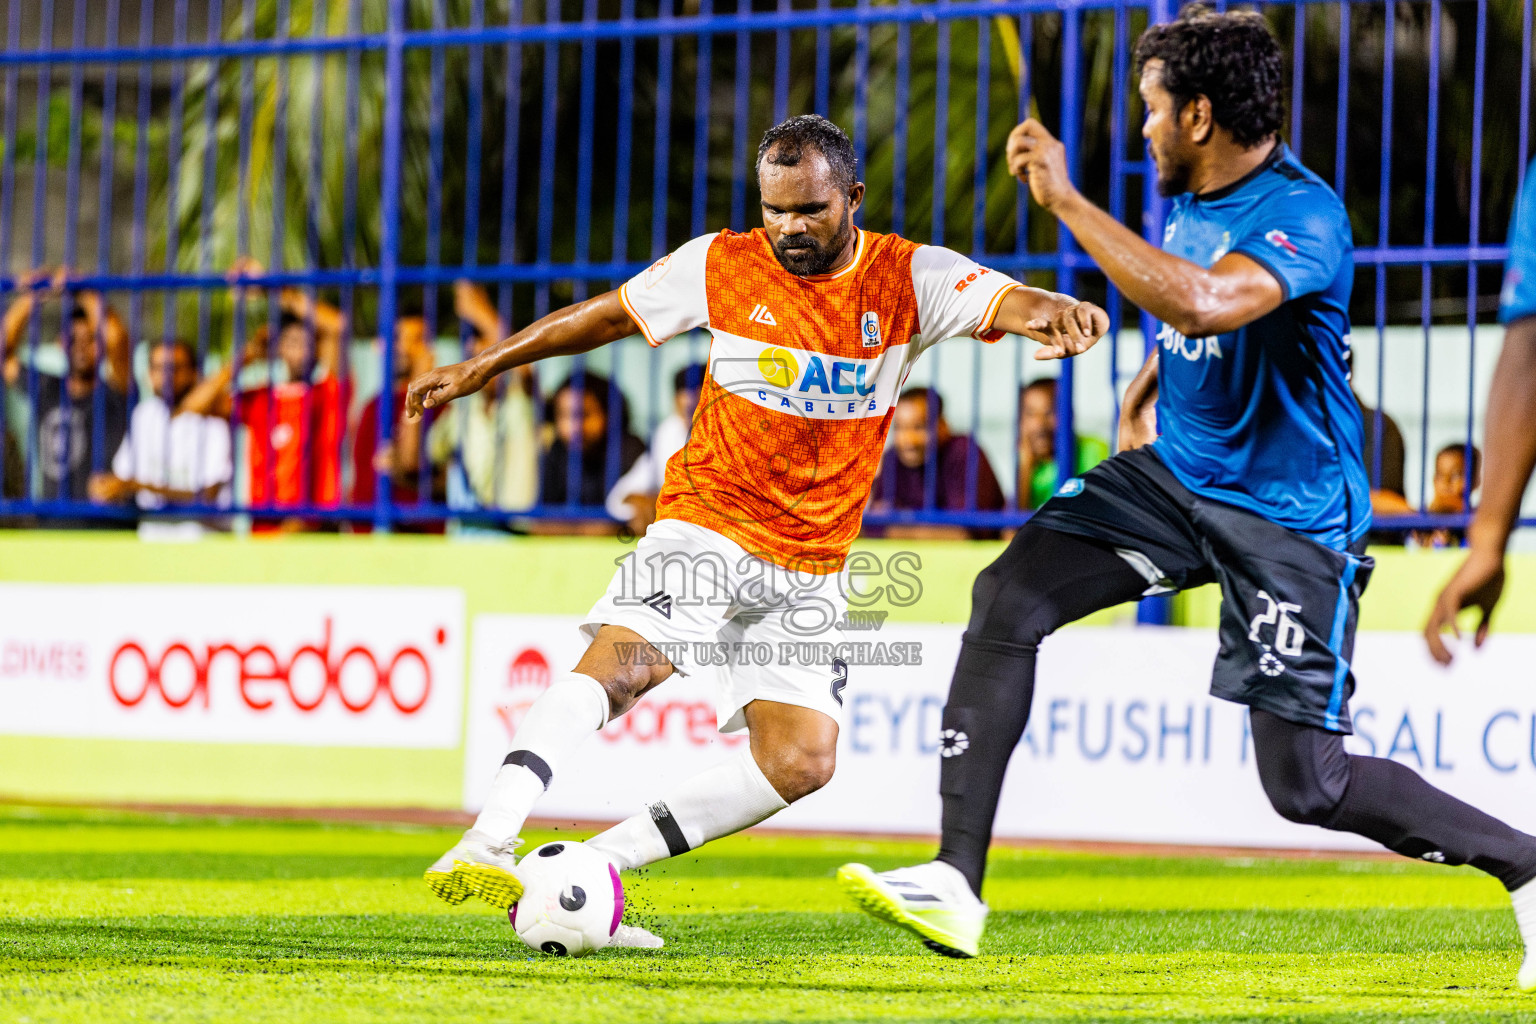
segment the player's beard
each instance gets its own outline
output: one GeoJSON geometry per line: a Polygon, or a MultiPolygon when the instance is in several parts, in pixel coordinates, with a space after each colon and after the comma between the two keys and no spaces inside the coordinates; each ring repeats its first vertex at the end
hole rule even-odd
{"type": "Polygon", "coordinates": [[[1189,183],[1191,172],[1188,162],[1180,161],[1167,152],[1160,152],[1156,149],[1151,149],[1152,155],[1156,169],[1158,194],[1164,198],[1171,198],[1189,191],[1189,183]]]}
{"type": "Polygon", "coordinates": [[[775,256],[785,270],[794,275],[804,277],[821,275],[830,271],[847,245],[852,232],[851,213],[845,212],[843,221],[834,237],[825,246],[806,234],[794,236],[783,236],[772,246],[775,256]]]}

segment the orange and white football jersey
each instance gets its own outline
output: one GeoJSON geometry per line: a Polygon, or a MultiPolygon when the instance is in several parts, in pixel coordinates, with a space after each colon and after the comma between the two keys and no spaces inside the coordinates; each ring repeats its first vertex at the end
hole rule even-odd
{"type": "Polygon", "coordinates": [[[899,393],[922,350],[956,335],[997,340],[991,325],[1004,296],[1019,284],[950,250],[860,230],[853,263],[835,274],[801,278],[782,269],[762,228],[743,233],[726,231],[693,239],[622,286],[622,301],[652,347],[691,329],[706,327],[712,335],[708,366],[689,441],[667,464],[657,517],[680,519],[717,531],[770,563],[824,574],[839,569],[856,537],[899,393]]]}

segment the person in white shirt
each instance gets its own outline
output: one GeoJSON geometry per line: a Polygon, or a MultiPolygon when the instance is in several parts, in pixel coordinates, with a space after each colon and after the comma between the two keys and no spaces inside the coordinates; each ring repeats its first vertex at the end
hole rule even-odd
{"type": "Polygon", "coordinates": [[[177,340],[156,345],[150,353],[149,370],[152,393],[142,393],[130,419],[129,430],[112,461],[110,473],[97,474],[90,482],[91,499],[100,503],[123,503],[133,499],[142,510],[156,510],[179,504],[228,506],[233,472],[230,432],[226,420],[179,410],[182,402],[197,383],[196,354],[188,342],[177,340]]]}
{"type": "Polygon", "coordinates": [[[706,367],[691,363],[674,374],[674,411],[659,422],[653,432],[648,450],[631,469],[617,480],[607,496],[606,507],[611,517],[628,523],[631,530],[638,536],[655,520],[656,501],[662,486],[667,463],[688,441],[706,367]]]}

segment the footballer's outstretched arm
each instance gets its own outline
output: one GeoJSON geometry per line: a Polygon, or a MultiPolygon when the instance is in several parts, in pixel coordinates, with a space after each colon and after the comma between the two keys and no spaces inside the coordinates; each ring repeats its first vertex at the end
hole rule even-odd
{"type": "Polygon", "coordinates": [[[1068,358],[1086,351],[1109,329],[1108,315],[1103,309],[1092,303],[1078,300],[1070,296],[1035,288],[1021,286],[1010,291],[1002,300],[990,326],[994,329],[1026,337],[1042,344],[1033,357],[1039,360],[1068,358]]]}
{"type": "Polygon", "coordinates": [[[452,400],[478,391],[497,375],[507,370],[553,356],[581,354],[642,332],[623,305],[617,289],[585,301],[557,310],[468,360],[429,371],[411,381],[406,400],[406,416],[414,421],[425,409],[443,405],[452,400]]]}
{"type": "Polygon", "coordinates": [[[1015,128],[1008,139],[1007,156],[1009,171],[1028,183],[1035,200],[1062,221],[1105,274],[1132,303],[1191,339],[1234,331],[1278,308],[1285,298],[1280,281],[1257,261],[1239,253],[1228,253],[1208,269],[1158,249],[1084,197],[1069,180],[1064,147],[1038,122],[1031,119],[1015,128]]]}

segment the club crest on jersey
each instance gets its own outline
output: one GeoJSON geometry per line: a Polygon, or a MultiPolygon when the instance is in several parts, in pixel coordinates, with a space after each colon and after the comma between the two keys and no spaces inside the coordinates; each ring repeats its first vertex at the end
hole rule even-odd
{"type": "Polygon", "coordinates": [[[1291,241],[1286,233],[1278,229],[1272,229],[1264,235],[1265,240],[1275,247],[1280,248],[1292,255],[1297,255],[1299,251],[1298,247],[1291,241]]]}
{"type": "Polygon", "coordinates": [[[860,331],[863,348],[878,348],[882,342],[879,320],[876,312],[869,311],[864,313],[861,319],[860,331]]]}

